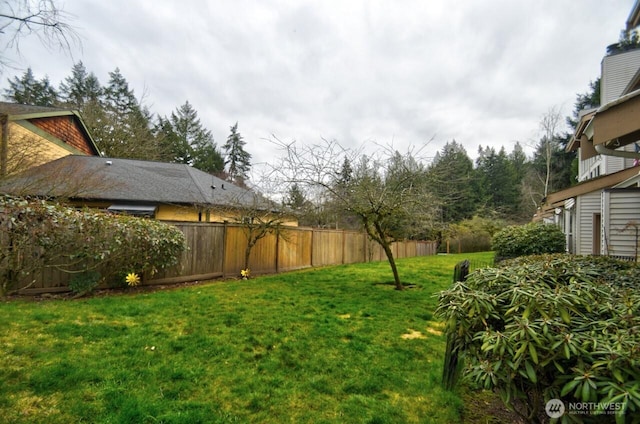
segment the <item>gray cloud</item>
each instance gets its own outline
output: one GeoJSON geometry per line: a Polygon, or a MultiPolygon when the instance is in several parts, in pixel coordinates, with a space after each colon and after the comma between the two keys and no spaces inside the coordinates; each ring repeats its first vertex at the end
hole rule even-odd
{"type": "Polygon", "coordinates": [[[373,141],[403,148],[433,139],[430,149],[436,150],[455,137],[473,157],[479,145],[511,148],[516,140],[530,144],[536,141],[539,118],[551,107],[561,107],[565,116],[571,113],[576,94],[587,91],[589,82],[597,77],[606,46],[617,41],[634,0],[586,0],[578,2],[547,0],[532,2],[507,0],[359,1],[199,1],[89,0],[66,4],[64,9],[73,14],[83,42],[83,51],[73,51],[73,59],[58,52],[46,52],[34,39],[22,42],[21,70],[5,72],[4,78],[20,74],[30,65],[38,78],[47,74],[56,84],[69,74],[74,61],[80,60],[106,84],[108,73],[118,66],[138,96],[144,96],[152,111],[165,116],[187,100],[193,104],[204,124],[212,131],[218,144],[223,143],[236,120],[256,161],[267,161],[273,156],[273,146],[265,140],[273,134],[282,139],[316,143],[321,137],[338,140],[347,146],[373,141]]]}

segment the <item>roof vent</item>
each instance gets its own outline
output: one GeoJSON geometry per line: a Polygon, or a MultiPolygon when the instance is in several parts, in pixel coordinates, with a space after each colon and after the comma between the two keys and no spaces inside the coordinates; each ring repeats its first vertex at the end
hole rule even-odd
{"type": "Polygon", "coordinates": [[[107,160],[106,163],[107,166],[110,166],[114,163],[110,160],[107,160]]]}

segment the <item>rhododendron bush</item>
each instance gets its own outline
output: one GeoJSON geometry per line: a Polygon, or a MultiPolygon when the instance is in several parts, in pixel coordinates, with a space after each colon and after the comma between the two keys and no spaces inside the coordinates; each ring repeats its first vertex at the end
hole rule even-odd
{"type": "Polygon", "coordinates": [[[153,273],[176,264],[185,248],[184,234],[176,227],[154,220],[110,214],[85,209],[78,210],[40,200],[28,200],[2,196],[0,203],[0,295],[5,295],[19,287],[24,288],[34,281],[38,272],[48,267],[71,273],[97,272],[103,282],[121,281],[128,272],[153,273]]]}

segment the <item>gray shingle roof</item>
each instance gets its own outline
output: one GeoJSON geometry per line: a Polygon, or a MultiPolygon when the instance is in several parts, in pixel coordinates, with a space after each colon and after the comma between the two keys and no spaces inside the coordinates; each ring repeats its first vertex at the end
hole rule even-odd
{"type": "Polygon", "coordinates": [[[64,109],[51,107],[37,106],[20,104],[7,102],[0,102],[0,113],[10,115],[22,115],[41,114],[45,114],[61,112],[71,112],[67,109],[64,109]]]}
{"type": "Polygon", "coordinates": [[[1,185],[0,189],[3,193],[55,197],[63,196],[78,199],[149,203],[190,204],[217,206],[254,207],[255,196],[254,192],[237,186],[187,165],[139,160],[70,155],[31,169],[1,185]]]}

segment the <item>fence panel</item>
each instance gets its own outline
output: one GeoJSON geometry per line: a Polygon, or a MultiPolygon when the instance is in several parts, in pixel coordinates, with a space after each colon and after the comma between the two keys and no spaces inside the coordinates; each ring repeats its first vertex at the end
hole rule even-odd
{"type": "MultiPolygon", "coordinates": [[[[270,234],[259,240],[253,248],[250,257],[250,268],[253,274],[273,273],[315,266],[322,266],[373,261],[383,261],[387,259],[381,247],[370,240],[364,232],[287,227],[279,235],[270,234]]],[[[148,285],[210,279],[225,276],[236,276],[244,267],[244,259],[247,242],[246,228],[238,224],[204,223],[172,223],[184,233],[187,247],[176,266],[153,275],[144,275],[143,284],[148,285]]],[[[33,294],[48,292],[67,291],[71,275],[48,266],[34,275],[35,281],[27,288],[27,281],[21,285],[20,293],[33,294]]],[[[436,253],[436,242],[406,241],[392,243],[392,251],[396,258],[432,255],[436,253]]]]}
{"type": "Polygon", "coordinates": [[[278,241],[278,272],[311,267],[312,259],[312,255],[311,251],[312,243],[313,231],[309,229],[288,228],[280,232],[280,237],[278,241]]]}
{"type": "MultiPolygon", "coordinates": [[[[247,244],[247,228],[240,225],[228,225],[226,231],[225,255],[224,274],[226,276],[239,275],[244,266],[245,253],[247,244]]],[[[251,272],[257,274],[272,273],[276,272],[276,235],[269,234],[257,241],[251,252],[249,259],[250,267],[251,272]]]]}
{"type": "Polygon", "coordinates": [[[317,230],[313,229],[312,250],[312,266],[322,266],[342,264],[344,255],[344,248],[343,231],[335,230],[317,230]]]}
{"type": "Polygon", "coordinates": [[[368,240],[366,234],[357,232],[344,232],[344,242],[343,263],[347,264],[367,262],[367,242],[368,240]]]}
{"type": "Polygon", "coordinates": [[[145,276],[145,284],[156,284],[212,278],[223,276],[223,269],[225,229],[223,224],[178,223],[174,225],[185,234],[187,248],[183,253],[177,266],[161,271],[153,276],[145,276]]]}

